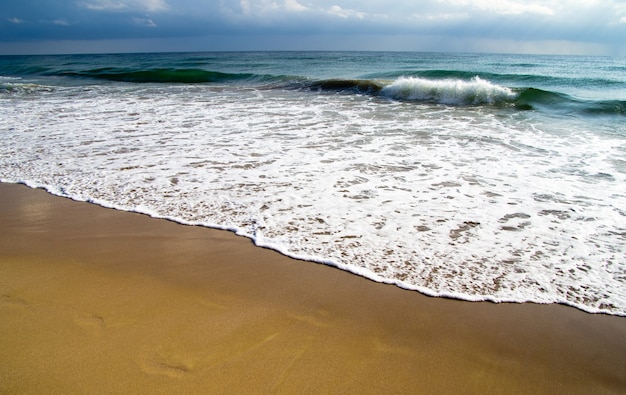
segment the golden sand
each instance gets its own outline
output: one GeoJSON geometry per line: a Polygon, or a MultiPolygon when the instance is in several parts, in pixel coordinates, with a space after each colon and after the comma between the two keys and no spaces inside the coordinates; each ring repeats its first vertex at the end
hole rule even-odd
{"type": "Polygon", "coordinates": [[[255,247],[249,240],[224,231],[187,226],[56,197],[19,185],[0,184],[0,393],[299,393],[382,393],[564,393],[626,393],[626,317],[589,314],[561,305],[473,303],[429,297],[389,285],[379,284],[327,266],[290,259],[272,251],[255,247]]]}

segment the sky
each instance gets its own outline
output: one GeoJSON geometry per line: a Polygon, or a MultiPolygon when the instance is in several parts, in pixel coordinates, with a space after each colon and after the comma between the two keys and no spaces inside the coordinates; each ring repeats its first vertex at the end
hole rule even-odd
{"type": "Polygon", "coordinates": [[[626,56],[626,0],[329,0],[0,0],[0,54],[86,53],[119,52],[285,50],[364,50],[576,54],[626,56]]]}

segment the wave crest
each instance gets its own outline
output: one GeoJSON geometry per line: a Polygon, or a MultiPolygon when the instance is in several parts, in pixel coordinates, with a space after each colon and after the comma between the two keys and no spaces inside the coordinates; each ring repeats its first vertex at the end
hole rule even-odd
{"type": "Polygon", "coordinates": [[[556,111],[562,113],[578,113],[583,115],[602,116],[622,116],[626,115],[626,101],[618,100],[586,100],[573,97],[562,93],[543,90],[535,88],[526,88],[521,90],[518,97],[515,101],[515,107],[524,110],[541,110],[556,111]]]}
{"type": "Polygon", "coordinates": [[[393,99],[411,101],[422,101],[433,102],[452,105],[469,105],[492,104],[510,102],[516,98],[517,94],[508,88],[491,83],[476,76],[469,81],[455,79],[435,80],[411,77],[401,77],[389,85],[385,86],[381,91],[382,94],[393,99]]]}

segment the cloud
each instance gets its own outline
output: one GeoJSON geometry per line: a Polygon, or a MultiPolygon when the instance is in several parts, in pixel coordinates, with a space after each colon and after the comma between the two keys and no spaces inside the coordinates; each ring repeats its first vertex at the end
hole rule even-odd
{"type": "Polygon", "coordinates": [[[156,12],[165,11],[170,8],[168,4],[165,0],[90,0],[88,1],[83,1],[79,3],[83,7],[93,11],[116,11],[139,10],[151,12],[156,12]]]}
{"type": "Polygon", "coordinates": [[[435,23],[461,21],[470,18],[470,15],[467,13],[441,13],[439,14],[413,14],[412,19],[419,22],[437,22],[435,23]]]}
{"type": "Polygon", "coordinates": [[[621,24],[625,24],[626,22],[626,1],[624,1],[624,2],[617,7],[616,6],[615,14],[616,18],[618,21],[617,23],[621,24]]]}
{"type": "Polygon", "coordinates": [[[148,11],[154,12],[161,11],[166,11],[170,9],[170,7],[166,1],[164,0],[137,0],[136,2],[140,4],[142,6],[148,11]]]}
{"type": "Polygon", "coordinates": [[[225,16],[233,18],[243,18],[247,17],[254,18],[265,18],[278,17],[286,14],[307,12],[309,8],[303,5],[296,0],[284,0],[280,1],[268,0],[220,0],[220,10],[225,16]]]}
{"type": "Polygon", "coordinates": [[[99,11],[124,10],[128,8],[127,4],[123,1],[101,0],[95,0],[91,1],[87,1],[78,3],[89,10],[99,11]]]}
{"type": "Polygon", "coordinates": [[[298,49],[298,44],[319,49],[357,48],[356,44],[373,49],[387,48],[402,49],[436,48],[458,50],[460,41],[475,42],[476,46],[465,45],[461,48],[480,48],[482,43],[489,43],[489,51],[501,43],[503,50],[510,51],[512,42],[521,43],[519,48],[558,48],[556,44],[542,45],[538,43],[584,43],[567,48],[593,48],[597,45],[623,49],[626,35],[626,0],[395,0],[391,1],[369,0],[42,0],[0,0],[0,42],[21,42],[35,40],[137,40],[152,39],[163,42],[177,39],[206,43],[206,49],[227,47],[227,42],[234,43],[232,49],[253,48],[298,49]],[[205,38],[219,36],[221,41],[205,38]],[[435,36],[436,44],[427,41],[435,36]]]}
{"type": "Polygon", "coordinates": [[[367,14],[366,13],[353,10],[349,9],[344,9],[337,5],[332,5],[327,11],[328,14],[345,19],[352,18],[360,19],[364,19],[367,14]]]}
{"type": "Polygon", "coordinates": [[[504,0],[492,1],[494,0],[440,0],[440,3],[449,5],[453,7],[468,7],[503,15],[517,15],[524,14],[553,15],[554,11],[550,7],[540,4],[526,1],[504,0]]]}
{"type": "Polygon", "coordinates": [[[294,12],[303,12],[309,10],[309,8],[299,3],[295,0],[285,0],[285,8],[287,11],[294,12]]]}
{"type": "Polygon", "coordinates": [[[152,19],[146,18],[138,18],[134,17],[133,20],[136,25],[148,27],[157,27],[157,26],[152,19]]]}

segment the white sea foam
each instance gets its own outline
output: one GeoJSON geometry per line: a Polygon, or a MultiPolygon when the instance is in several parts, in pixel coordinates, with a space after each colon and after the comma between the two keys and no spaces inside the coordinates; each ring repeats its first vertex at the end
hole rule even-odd
{"type": "Polygon", "coordinates": [[[473,105],[501,103],[511,101],[517,96],[511,89],[491,83],[477,76],[469,81],[454,79],[434,80],[430,79],[407,77],[400,78],[382,89],[382,93],[394,99],[417,101],[430,101],[443,104],[458,105],[465,105],[469,104],[473,105]]]}
{"type": "MultiPolygon", "coordinates": [[[[623,139],[610,135],[596,134],[566,122],[547,123],[526,113],[387,101],[376,97],[205,86],[127,85],[123,84],[61,89],[38,100],[24,100],[5,94],[0,111],[0,179],[45,187],[56,194],[188,223],[229,229],[289,255],[334,265],[364,276],[433,295],[456,297],[471,300],[557,302],[576,306],[587,311],[626,314],[625,241],[626,174],[616,166],[626,149],[623,139]]],[[[478,80],[459,89],[485,101],[509,95],[507,91],[478,80]]],[[[419,84],[413,78],[396,82],[397,92],[403,86],[419,84]]],[[[458,100],[452,83],[449,96],[440,92],[441,100],[458,100]]]]}
{"type": "Polygon", "coordinates": [[[20,94],[26,94],[38,92],[51,92],[55,89],[52,87],[38,84],[30,83],[24,83],[14,82],[12,81],[19,80],[19,78],[0,77],[0,93],[6,92],[20,94]],[[11,82],[5,82],[10,80],[11,82]]]}

